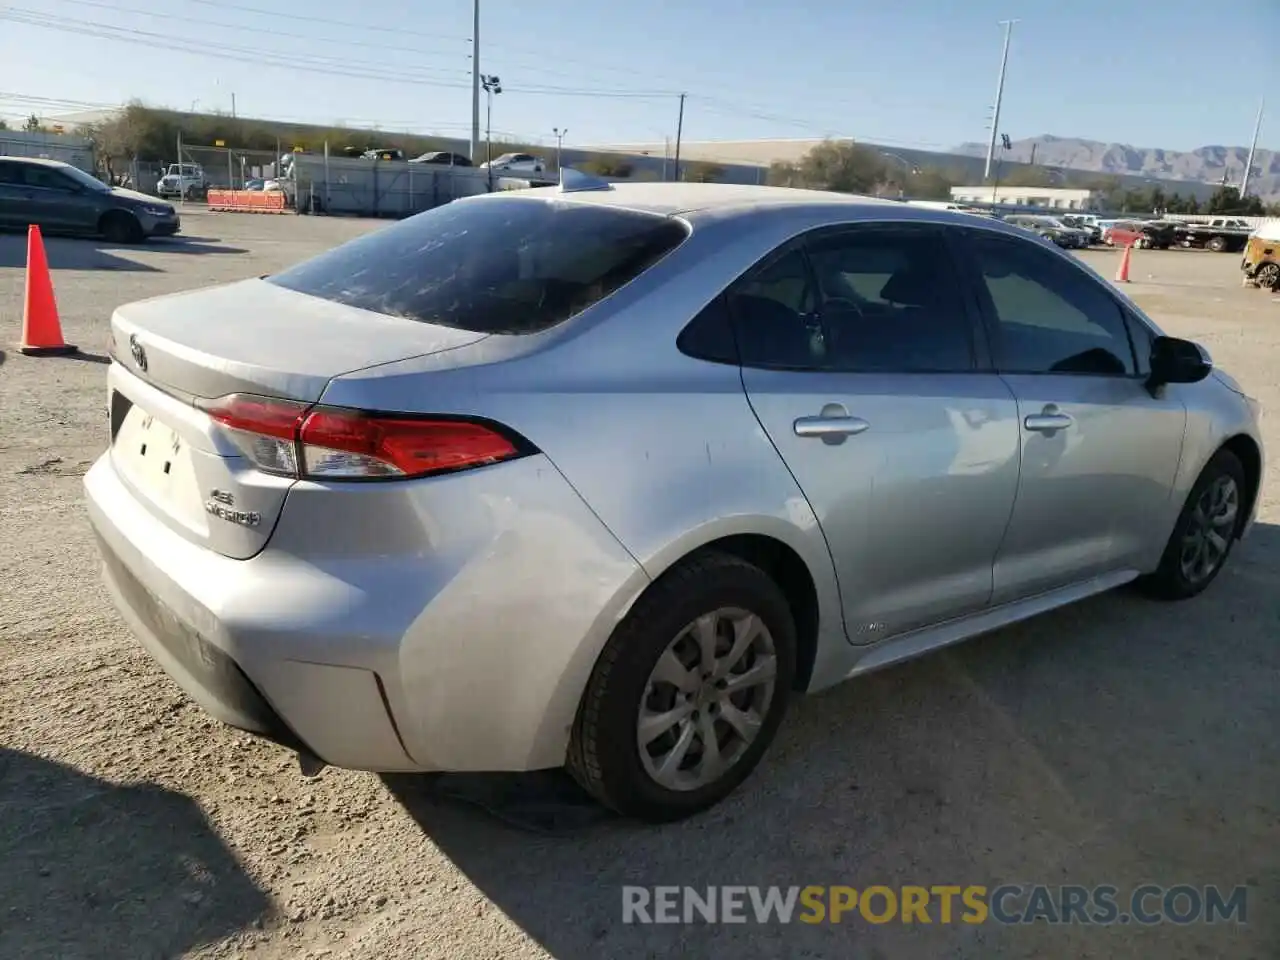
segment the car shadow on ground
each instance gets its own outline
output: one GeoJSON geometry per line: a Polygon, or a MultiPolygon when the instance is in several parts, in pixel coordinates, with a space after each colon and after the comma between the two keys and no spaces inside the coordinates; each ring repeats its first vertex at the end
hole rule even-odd
{"type": "Polygon", "coordinates": [[[250,926],[270,910],[268,898],[245,874],[191,798],[158,787],[116,785],[24,752],[0,747],[0,955],[8,959],[58,957],[67,960],[132,960],[143,957],[174,957],[250,926]]]}
{"type": "MultiPolygon", "coordinates": [[[[140,244],[114,244],[98,239],[44,235],[47,262],[52,271],[71,270],[138,272],[160,272],[164,268],[135,258],[139,256],[158,253],[193,255],[238,254],[247,252],[245,248],[230,246],[217,242],[215,238],[178,237],[153,239],[140,244]]],[[[0,268],[25,268],[27,259],[27,239],[25,233],[0,232],[0,268]]]]}
{"type": "Polygon", "coordinates": [[[1123,589],[799,701],[761,768],[734,797],[701,817],[661,828],[645,827],[602,815],[557,774],[501,778],[384,778],[389,788],[425,832],[494,904],[559,960],[664,955],[813,956],[908,957],[1263,955],[1280,939],[1280,925],[1258,915],[1280,895],[1280,872],[1271,853],[1280,842],[1280,771],[1274,763],[1280,637],[1280,526],[1259,524],[1208,593],[1186,603],[1162,604],[1123,589]],[[885,885],[1114,884],[1125,890],[1144,883],[1248,885],[1254,923],[1109,927],[1029,925],[871,924],[855,917],[840,925],[627,925],[622,922],[622,885],[885,885]]]}

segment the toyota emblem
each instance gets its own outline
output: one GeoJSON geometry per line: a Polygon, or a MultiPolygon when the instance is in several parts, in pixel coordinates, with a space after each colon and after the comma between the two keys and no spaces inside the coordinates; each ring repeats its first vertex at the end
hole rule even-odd
{"type": "Polygon", "coordinates": [[[136,334],[130,334],[129,343],[132,356],[136,365],[141,371],[146,372],[148,367],[147,356],[145,350],[137,338],[136,334]]]}

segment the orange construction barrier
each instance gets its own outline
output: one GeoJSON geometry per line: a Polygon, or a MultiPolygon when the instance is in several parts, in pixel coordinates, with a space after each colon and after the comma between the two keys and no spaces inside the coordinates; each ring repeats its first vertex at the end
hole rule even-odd
{"type": "Polygon", "coordinates": [[[64,342],[52,283],[40,229],[33,224],[29,226],[22,338],[18,346],[20,353],[31,356],[62,356],[77,353],[77,346],[64,342]]]}
{"type": "Polygon", "coordinates": [[[1115,282],[1122,283],[1129,283],[1130,261],[1133,244],[1131,243],[1126,245],[1123,253],[1121,262],[1115,278],[1115,282]]]}
{"type": "Polygon", "coordinates": [[[286,213],[286,198],[284,192],[272,191],[209,190],[207,196],[207,203],[210,210],[230,212],[286,213]]]}

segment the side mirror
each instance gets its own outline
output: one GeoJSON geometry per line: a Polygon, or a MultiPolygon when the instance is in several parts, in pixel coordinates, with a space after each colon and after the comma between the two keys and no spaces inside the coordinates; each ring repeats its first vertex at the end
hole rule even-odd
{"type": "Polygon", "coordinates": [[[1209,354],[1202,346],[1194,342],[1171,337],[1158,337],[1153,341],[1150,360],[1150,377],[1148,383],[1150,389],[1173,383],[1197,383],[1207,378],[1213,369],[1213,363],[1209,354]]]}

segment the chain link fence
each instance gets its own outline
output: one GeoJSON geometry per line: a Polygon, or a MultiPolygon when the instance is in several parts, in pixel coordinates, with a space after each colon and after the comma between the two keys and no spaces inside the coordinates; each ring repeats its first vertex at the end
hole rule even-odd
{"type": "Polygon", "coordinates": [[[95,168],[93,145],[88,139],[60,134],[2,130],[0,134],[0,156],[4,156],[51,159],[68,163],[88,173],[93,173],[95,168]]]}
{"type": "Polygon", "coordinates": [[[209,189],[244,189],[249,181],[270,179],[276,177],[276,165],[279,154],[269,150],[246,150],[220,145],[206,145],[188,144],[184,142],[181,147],[180,162],[197,166],[202,170],[205,186],[209,189]]]}
{"type": "Polygon", "coordinates": [[[406,217],[469,195],[485,192],[489,189],[487,172],[471,167],[352,158],[297,152],[285,166],[296,194],[298,212],[327,213],[377,217],[406,217]]]}

